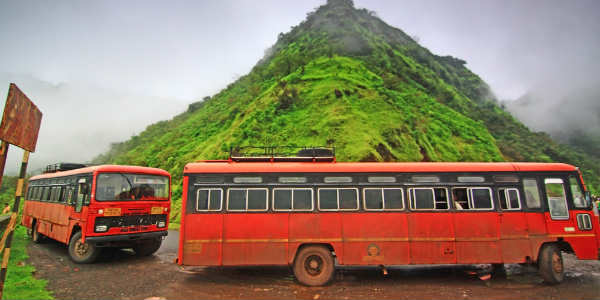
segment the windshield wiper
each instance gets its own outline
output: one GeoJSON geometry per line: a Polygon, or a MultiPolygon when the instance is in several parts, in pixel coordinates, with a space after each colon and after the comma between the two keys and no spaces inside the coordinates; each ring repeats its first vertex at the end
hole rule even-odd
{"type": "Polygon", "coordinates": [[[136,197],[136,196],[133,190],[134,190],[133,185],[128,177],[122,173],[116,173],[118,174],[125,178],[130,187],[130,195],[131,193],[134,197],[134,200],[139,200],[136,197]]]}

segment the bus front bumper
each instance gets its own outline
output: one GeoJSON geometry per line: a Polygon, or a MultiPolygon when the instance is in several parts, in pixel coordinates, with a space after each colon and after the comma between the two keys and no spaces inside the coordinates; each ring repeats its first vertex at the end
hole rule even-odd
{"type": "Polygon", "coordinates": [[[141,233],[127,234],[119,235],[97,236],[89,236],[85,238],[85,242],[88,243],[98,244],[120,242],[134,242],[144,240],[149,240],[163,237],[168,235],[168,230],[163,231],[149,232],[141,233]]]}

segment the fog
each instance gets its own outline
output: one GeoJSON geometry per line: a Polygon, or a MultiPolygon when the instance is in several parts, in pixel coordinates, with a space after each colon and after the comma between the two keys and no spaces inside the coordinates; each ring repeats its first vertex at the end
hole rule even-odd
{"type": "MultiPolygon", "coordinates": [[[[0,97],[5,97],[9,82],[15,82],[40,108],[44,114],[37,150],[31,157],[32,171],[46,164],[62,161],[87,161],[106,150],[111,142],[123,141],[157,121],[170,118],[184,110],[188,104],[214,94],[241,75],[246,74],[276,40],[278,34],[301,22],[309,12],[326,2],[322,0],[299,1],[251,0],[199,1],[106,1],[0,1],[0,38],[3,42],[0,52],[0,97]]],[[[593,96],[572,97],[583,89],[592,94],[600,64],[600,1],[522,0],[485,1],[473,0],[449,1],[409,1],[355,0],[355,7],[372,10],[387,23],[417,38],[422,45],[439,55],[451,55],[467,61],[467,67],[484,79],[500,100],[515,100],[529,93],[545,104],[578,101],[597,102],[593,96]]],[[[553,124],[566,120],[590,120],[577,112],[587,112],[584,104],[562,105],[553,124]]],[[[10,151],[7,171],[16,172],[21,153],[10,151]]],[[[546,116],[526,113],[528,125],[542,120],[546,116]]]]}

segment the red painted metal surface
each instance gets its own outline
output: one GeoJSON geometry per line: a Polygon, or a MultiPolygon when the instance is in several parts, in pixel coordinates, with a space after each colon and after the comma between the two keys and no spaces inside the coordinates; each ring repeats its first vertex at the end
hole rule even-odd
{"type": "Polygon", "coordinates": [[[306,162],[200,162],[198,163],[190,163],[185,166],[184,173],[274,173],[278,172],[287,173],[292,172],[300,173],[304,172],[325,173],[335,172],[339,173],[350,172],[435,172],[439,173],[450,172],[508,172],[531,171],[575,171],[578,169],[571,165],[560,163],[425,163],[388,163],[366,162],[326,162],[320,163],[306,162]]]}
{"type": "Polygon", "coordinates": [[[13,83],[11,82],[0,127],[0,140],[2,140],[31,152],[35,152],[36,144],[42,117],[42,114],[35,104],[13,83]]]}

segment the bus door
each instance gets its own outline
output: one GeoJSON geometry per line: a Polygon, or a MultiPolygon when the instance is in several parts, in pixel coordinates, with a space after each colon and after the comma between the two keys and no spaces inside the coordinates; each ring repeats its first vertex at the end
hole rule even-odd
{"type": "Polygon", "coordinates": [[[85,232],[85,228],[86,224],[85,219],[87,211],[87,205],[89,205],[90,199],[92,180],[92,176],[78,176],[76,178],[75,185],[73,193],[73,197],[71,198],[72,212],[70,216],[71,221],[75,223],[79,223],[82,228],[82,231],[85,232]]]}
{"type": "Polygon", "coordinates": [[[449,200],[447,188],[437,187],[416,187],[408,189],[411,212],[408,217],[408,232],[410,244],[410,264],[447,264],[456,263],[455,232],[452,213],[449,210],[449,200]]]}
{"type": "Polygon", "coordinates": [[[572,220],[570,220],[569,210],[567,202],[565,183],[563,179],[557,176],[553,177],[548,177],[544,178],[544,187],[549,214],[546,214],[546,226],[549,234],[566,234],[573,233],[575,230],[572,220]]]}
{"type": "Polygon", "coordinates": [[[500,244],[498,240],[499,232],[499,216],[494,206],[492,191],[490,187],[479,186],[475,187],[452,187],[452,202],[455,209],[454,217],[455,235],[457,258],[457,263],[480,263],[501,262],[500,244]]]}
{"type": "Polygon", "coordinates": [[[505,185],[497,188],[496,193],[500,207],[499,215],[500,227],[500,247],[502,255],[502,262],[507,263],[521,263],[527,261],[527,257],[531,257],[531,250],[529,241],[528,224],[521,195],[522,195],[517,185],[505,185]]]}

